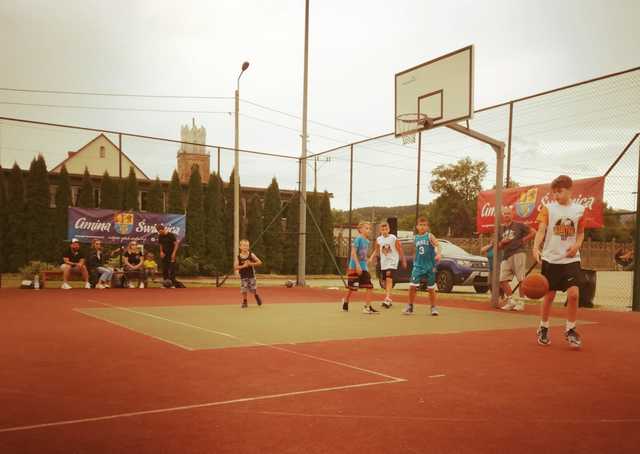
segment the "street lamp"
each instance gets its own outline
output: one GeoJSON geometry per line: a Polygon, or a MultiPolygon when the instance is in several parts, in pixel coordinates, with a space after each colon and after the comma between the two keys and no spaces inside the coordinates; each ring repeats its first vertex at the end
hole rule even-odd
{"type": "Polygon", "coordinates": [[[242,65],[240,74],[237,79],[237,87],[235,93],[235,123],[234,168],[234,247],[234,256],[238,253],[239,247],[239,228],[240,224],[239,209],[240,197],[239,174],[239,87],[240,79],[245,70],[249,67],[249,62],[245,61],[242,65]]]}

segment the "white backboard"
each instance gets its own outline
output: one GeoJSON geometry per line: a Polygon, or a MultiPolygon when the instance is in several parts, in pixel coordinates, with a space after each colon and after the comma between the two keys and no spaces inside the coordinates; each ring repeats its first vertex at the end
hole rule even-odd
{"type": "Polygon", "coordinates": [[[396,137],[413,134],[428,128],[421,124],[403,121],[402,119],[427,115],[433,122],[434,127],[471,118],[473,113],[473,46],[468,46],[396,74],[395,79],[395,133],[396,137]]]}

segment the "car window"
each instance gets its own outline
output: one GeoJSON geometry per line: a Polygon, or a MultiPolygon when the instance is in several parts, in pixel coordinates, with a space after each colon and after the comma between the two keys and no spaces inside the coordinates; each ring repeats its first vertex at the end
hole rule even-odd
{"type": "Polygon", "coordinates": [[[471,254],[459,247],[451,243],[445,242],[441,242],[440,245],[442,250],[442,254],[446,256],[470,256],[471,254]]]}

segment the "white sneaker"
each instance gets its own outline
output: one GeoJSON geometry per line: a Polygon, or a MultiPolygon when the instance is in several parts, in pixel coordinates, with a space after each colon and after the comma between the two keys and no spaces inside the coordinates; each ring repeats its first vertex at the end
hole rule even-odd
{"type": "Polygon", "coordinates": [[[105,287],[102,283],[98,283],[95,288],[98,289],[105,289],[105,287]]]}
{"type": "Polygon", "coordinates": [[[88,282],[86,282],[84,288],[86,289],[90,289],[92,288],[90,283],[88,282]]]}
{"type": "Polygon", "coordinates": [[[141,282],[139,285],[139,287],[140,289],[144,289],[145,288],[144,283],[141,282]]]}
{"type": "Polygon", "coordinates": [[[132,283],[130,283],[129,282],[128,287],[133,289],[134,287],[135,289],[135,285],[132,283]]]}
{"type": "Polygon", "coordinates": [[[514,311],[524,311],[525,306],[524,305],[524,301],[521,300],[517,300],[513,308],[514,311]]]}
{"type": "Polygon", "coordinates": [[[73,288],[66,282],[64,282],[61,287],[61,289],[63,289],[68,290],[73,288]]]}
{"type": "Polygon", "coordinates": [[[388,298],[384,298],[386,299],[381,303],[383,307],[387,308],[388,309],[392,307],[392,300],[388,298]]]}
{"type": "Polygon", "coordinates": [[[509,311],[514,310],[515,306],[516,306],[510,298],[508,298],[505,305],[501,307],[502,310],[509,311]]]}

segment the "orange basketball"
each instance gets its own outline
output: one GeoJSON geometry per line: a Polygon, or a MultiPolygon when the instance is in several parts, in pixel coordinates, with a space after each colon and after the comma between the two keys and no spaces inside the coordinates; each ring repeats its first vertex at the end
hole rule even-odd
{"type": "Polygon", "coordinates": [[[543,297],[549,290],[549,282],[543,275],[539,274],[530,274],[523,280],[521,284],[524,295],[531,299],[538,299],[543,297]]]}

